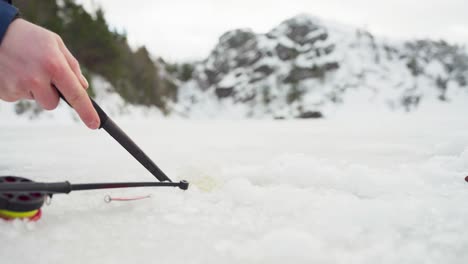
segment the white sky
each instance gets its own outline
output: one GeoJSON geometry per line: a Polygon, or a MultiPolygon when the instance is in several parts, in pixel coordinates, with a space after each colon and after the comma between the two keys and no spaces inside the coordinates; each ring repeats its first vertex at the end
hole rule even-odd
{"type": "Polygon", "coordinates": [[[220,35],[230,29],[250,27],[257,32],[266,32],[284,20],[300,13],[307,13],[321,18],[368,29],[375,34],[398,39],[429,37],[435,39],[443,38],[451,42],[468,43],[468,1],[463,0],[303,0],[192,0],[78,0],[90,10],[101,5],[111,26],[120,30],[126,30],[132,45],[146,45],[153,55],[162,57],[167,60],[187,60],[205,58],[216,43],[220,35]]]}

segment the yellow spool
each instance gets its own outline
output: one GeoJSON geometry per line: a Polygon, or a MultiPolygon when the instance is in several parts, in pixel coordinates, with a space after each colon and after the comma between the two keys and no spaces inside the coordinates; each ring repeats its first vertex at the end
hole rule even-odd
{"type": "Polygon", "coordinates": [[[5,210],[0,210],[0,217],[10,219],[25,218],[29,218],[35,216],[38,212],[38,210],[29,211],[25,212],[16,212],[5,210]]]}

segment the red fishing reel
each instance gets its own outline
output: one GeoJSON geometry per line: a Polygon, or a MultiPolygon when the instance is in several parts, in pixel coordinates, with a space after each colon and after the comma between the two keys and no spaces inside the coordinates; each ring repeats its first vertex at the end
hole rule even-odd
{"type": "MultiPolygon", "coordinates": [[[[38,221],[41,217],[41,208],[45,202],[47,198],[48,194],[44,192],[7,192],[3,193],[0,193],[0,218],[7,220],[22,219],[26,219],[32,221],[38,221]]],[[[32,183],[32,181],[28,179],[20,177],[14,176],[0,176],[0,184],[32,183]]]]}

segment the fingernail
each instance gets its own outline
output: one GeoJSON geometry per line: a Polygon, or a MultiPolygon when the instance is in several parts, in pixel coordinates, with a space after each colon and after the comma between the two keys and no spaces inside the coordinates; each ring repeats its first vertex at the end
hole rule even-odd
{"type": "Polygon", "coordinates": [[[89,86],[89,84],[87,80],[84,76],[85,75],[81,75],[82,80],[85,84],[85,88],[88,88],[89,86]]]}
{"type": "Polygon", "coordinates": [[[89,127],[92,129],[98,129],[100,124],[101,123],[97,120],[96,119],[92,120],[89,124],[89,127]]]}

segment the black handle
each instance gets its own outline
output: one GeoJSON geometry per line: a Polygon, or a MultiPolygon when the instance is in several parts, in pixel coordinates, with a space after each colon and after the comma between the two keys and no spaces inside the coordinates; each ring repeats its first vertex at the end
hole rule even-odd
{"type": "MultiPolygon", "coordinates": [[[[122,146],[141,164],[154,176],[160,181],[167,181],[172,182],[170,179],[138,146],[118,125],[114,123],[94,100],[91,97],[90,99],[100,118],[100,123],[99,128],[102,128],[108,133],[122,146]]],[[[71,106],[58,89],[55,85],[52,86],[56,89],[60,97],[71,107],[71,106]]]]}
{"type": "Polygon", "coordinates": [[[90,97],[90,99],[92,103],[93,106],[97,112],[100,119],[100,123],[99,128],[100,130],[105,124],[108,120],[109,119],[107,115],[97,103],[90,97]]]}
{"type": "Polygon", "coordinates": [[[48,194],[65,193],[70,193],[72,190],[72,185],[67,181],[63,182],[55,182],[51,183],[35,182],[31,182],[9,183],[4,183],[0,184],[0,193],[15,192],[47,192],[48,194]]]}
{"type": "MultiPolygon", "coordinates": [[[[91,101],[93,106],[98,114],[100,121],[99,129],[101,129],[107,121],[109,119],[107,115],[101,107],[90,97],[89,98],[91,101]]],[[[72,107],[60,91],[54,84],[53,86],[57,91],[61,99],[62,99],[71,107],[72,107]]]]}

